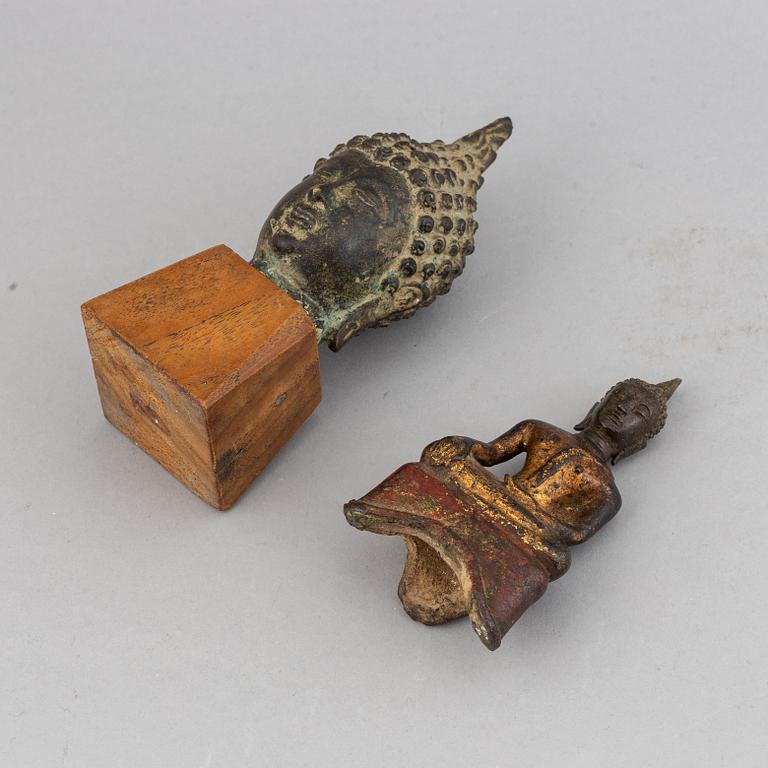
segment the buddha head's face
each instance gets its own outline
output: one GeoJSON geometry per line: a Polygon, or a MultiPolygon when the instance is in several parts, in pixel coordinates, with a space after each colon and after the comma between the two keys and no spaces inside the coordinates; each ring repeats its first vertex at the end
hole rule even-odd
{"type": "Polygon", "coordinates": [[[303,294],[309,294],[322,311],[327,312],[356,305],[374,290],[378,290],[381,277],[389,261],[403,250],[409,232],[410,218],[410,193],[402,176],[395,170],[370,161],[362,152],[348,150],[320,163],[314,172],[292,189],[278,202],[261,231],[256,251],[256,258],[279,263],[281,275],[303,294]]]}
{"type": "Polygon", "coordinates": [[[659,432],[665,423],[666,415],[666,401],[681,382],[677,379],[658,385],[651,384],[639,379],[629,379],[616,385],[605,395],[603,399],[594,405],[585,418],[575,429],[598,428],[609,438],[613,450],[612,459],[613,463],[643,448],[649,439],[659,432]]]}
{"type": "Polygon", "coordinates": [[[647,433],[654,431],[662,417],[663,405],[658,398],[647,389],[631,382],[617,388],[604,398],[595,416],[597,422],[609,435],[617,446],[627,447],[641,441],[647,433]]]}

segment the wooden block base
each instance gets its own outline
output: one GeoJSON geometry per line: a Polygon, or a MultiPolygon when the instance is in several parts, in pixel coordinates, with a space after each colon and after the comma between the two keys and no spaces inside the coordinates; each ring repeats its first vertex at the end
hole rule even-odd
{"type": "Polygon", "coordinates": [[[314,326],[303,307],[227,247],[220,245],[174,264],[84,303],[82,314],[105,417],[194,492],[217,509],[228,509],[321,401],[318,349],[314,326]]]}

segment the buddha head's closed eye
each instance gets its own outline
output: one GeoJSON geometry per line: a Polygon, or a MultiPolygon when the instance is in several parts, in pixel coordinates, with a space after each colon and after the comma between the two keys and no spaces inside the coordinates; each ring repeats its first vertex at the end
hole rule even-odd
{"type": "Polygon", "coordinates": [[[318,160],[315,170],[278,202],[262,229],[252,263],[305,306],[315,321],[320,339],[336,350],[363,329],[407,317],[450,289],[453,279],[462,272],[466,258],[474,249],[476,194],[482,182],[482,173],[495,158],[495,151],[511,133],[511,124],[506,117],[449,145],[439,141],[424,145],[403,134],[378,134],[356,137],[336,147],[328,159],[318,160]]]}
{"type": "Polygon", "coordinates": [[[614,463],[644,448],[648,441],[661,430],[665,423],[667,412],[666,403],[680,384],[680,378],[654,385],[642,380],[632,378],[621,382],[610,389],[600,402],[594,404],[583,421],[576,425],[577,430],[598,427],[608,436],[615,451],[612,457],[614,463]]]}

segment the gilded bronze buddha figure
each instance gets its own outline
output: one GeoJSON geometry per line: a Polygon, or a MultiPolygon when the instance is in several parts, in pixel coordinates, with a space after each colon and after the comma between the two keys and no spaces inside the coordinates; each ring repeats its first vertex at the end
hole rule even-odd
{"type": "Polygon", "coordinates": [[[419,462],[403,466],[367,495],[344,506],[349,523],[363,530],[404,537],[408,554],[398,593],[408,614],[425,624],[438,624],[468,613],[479,637],[492,651],[525,609],[541,596],[550,582],[565,573],[571,561],[568,547],[588,539],[617,513],[622,502],[609,465],[641,449],[665,425],[666,403],[681,382],[678,378],[655,386],[639,379],[629,379],[614,386],[576,428],[575,434],[541,421],[525,420],[489,443],[452,435],[428,445],[419,462]],[[498,464],[524,452],[527,461],[518,473],[500,480],[482,467],[498,464]]]}

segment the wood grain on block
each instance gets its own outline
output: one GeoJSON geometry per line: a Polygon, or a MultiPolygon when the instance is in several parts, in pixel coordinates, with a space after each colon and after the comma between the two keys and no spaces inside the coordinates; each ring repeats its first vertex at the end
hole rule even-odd
{"type": "Polygon", "coordinates": [[[107,419],[198,495],[218,509],[228,508],[311,413],[321,398],[318,352],[314,326],[303,307],[223,244],[134,281],[83,304],[82,313],[104,413],[107,419]]]}

